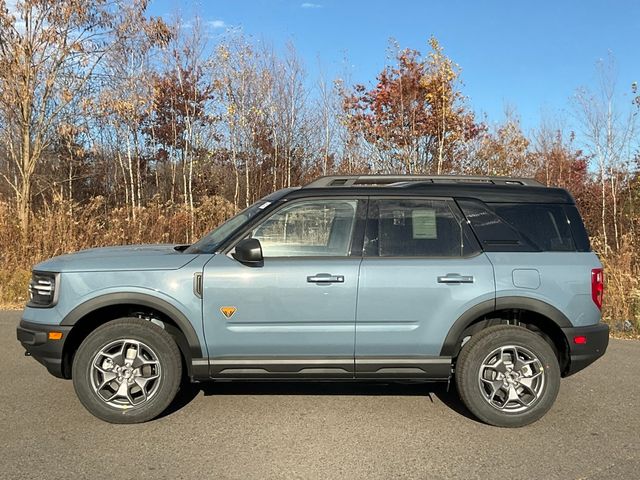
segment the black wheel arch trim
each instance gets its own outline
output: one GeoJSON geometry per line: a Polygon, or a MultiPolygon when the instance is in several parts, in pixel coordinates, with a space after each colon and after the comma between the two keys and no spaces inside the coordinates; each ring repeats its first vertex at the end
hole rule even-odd
{"type": "Polygon", "coordinates": [[[189,348],[190,360],[203,357],[202,348],[196,332],[188,318],[177,308],[166,301],[157,297],[151,295],[140,293],[110,293],[93,298],[79,305],[66,315],[60,325],[73,326],[82,318],[94,311],[105,307],[114,306],[125,304],[134,304],[152,308],[165,315],[176,323],[186,339],[189,348]]]}
{"type": "Polygon", "coordinates": [[[455,321],[448,333],[443,344],[440,354],[442,356],[456,356],[458,347],[458,341],[465,329],[477,319],[495,311],[508,309],[527,310],[544,316],[550,319],[560,328],[568,328],[573,326],[567,317],[561,311],[544,301],[528,297],[514,296],[506,296],[484,301],[470,308],[455,321]]]}

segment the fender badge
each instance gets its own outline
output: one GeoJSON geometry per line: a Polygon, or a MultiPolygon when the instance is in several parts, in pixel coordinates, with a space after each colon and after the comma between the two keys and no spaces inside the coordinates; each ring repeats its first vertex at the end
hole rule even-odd
{"type": "Polygon", "coordinates": [[[237,309],[236,307],[230,306],[222,306],[224,307],[220,307],[220,310],[223,315],[227,318],[231,318],[235,313],[237,309]]]}

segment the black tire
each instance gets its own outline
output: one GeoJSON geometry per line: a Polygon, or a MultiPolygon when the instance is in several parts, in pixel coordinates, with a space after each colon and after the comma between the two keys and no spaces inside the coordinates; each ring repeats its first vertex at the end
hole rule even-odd
{"type": "MultiPolygon", "coordinates": [[[[158,416],[168,407],[175,397],[180,385],[182,374],[182,365],[180,353],[174,339],[159,326],[149,321],[136,318],[121,318],[104,324],[89,334],[80,346],[73,360],[72,375],[74,388],[79,399],[86,409],[95,416],[110,423],[128,424],[145,422],[158,416]],[[95,375],[102,375],[94,369],[93,363],[99,353],[108,345],[119,341],[124,339],[142,342],[155,356],[153,370],[150,376],[157,374],[157,379],[151,381],[154,390],[151,395],[142,397],[141,404],[112,406],[94,389],[95,375]]],[[[141,389],[132,383],[133,389],[138,389],[139,399],[141,389]]]]}
{"type": "MultiPolygon", "coordinates": [[[[487,328],[472,336],[463,347],[457,359],[455,370],[455,378],[457,389],[461,399],[468,409],[480,420],[488,424],[501,427],[521,427],[537,421],[551,408],[558,394],[561,376],[557,358],[552,348],[543,338],[529,330],[516,326],[500,325],[487,328]],[[525,350],[534,355],[540,362],[525,368],[527,375],[533,376],[532,368],[539,368],[541,374],[535,384],[540,390],[535,397],[530,389],[518,388],[525,394],[525,406],[514,401],[510,402],[504,397],[509,393],[507,388],[498,389],[496,396],[491,395],[496,391],[489,381],[480,380],[481,368],[486,359],[498,349],[506,346],[513,346],[526,349],[517,351],[519,355],[525,355],[525,350]],[[519,408],[525,409],[520,411],[514,411],[519,408]],[[505,410],[499,408],[506,405],[505,410]]],[[[492,378],[498,383],[507,381],[504,375],[490,368],[483,368],[485,375],[503,375],[492,378]]],[[[507,350],[506,358],[513,358],[513,350],[507,350]]],[[[528,379],[529,384],[535,382],[528,379]]]]}

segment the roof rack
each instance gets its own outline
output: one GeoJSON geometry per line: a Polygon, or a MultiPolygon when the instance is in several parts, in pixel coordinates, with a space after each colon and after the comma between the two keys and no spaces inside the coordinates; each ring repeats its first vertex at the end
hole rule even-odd
{"type": "Polygon", "coordinates": [[[432,176],[412,175],[335,175],[333,176],[323,176],[304,186],[306,188],[341,187],[364,186],[406,186],[411,183],[415,182],[441,184],[442,183],[460,183],[483,184],[511,185],[534,186],[544,186],[535,179],[525,178],[490,176],[439,175],[432,176]]]}

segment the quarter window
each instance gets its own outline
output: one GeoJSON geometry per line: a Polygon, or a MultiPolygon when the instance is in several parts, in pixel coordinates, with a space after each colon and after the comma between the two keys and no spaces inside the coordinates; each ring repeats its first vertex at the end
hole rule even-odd
{"type": "Polygon", "coordinates": [[[358,200],[313,200],[297,202],[286,206],[275,213],[253,230],[251,236],[259,240],[265,257],[345,256],[349,256],[352,236],[355,224],[357,205],[358,200]]]}
{"type": "Polygon", "coordinates": [[[496,213],[524,236],[530,242],[542,251],[575,251],[576,249],[567,217],[561,205],[545,204],[495,204],[488,204],[496,213]]]}

